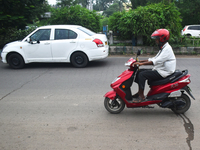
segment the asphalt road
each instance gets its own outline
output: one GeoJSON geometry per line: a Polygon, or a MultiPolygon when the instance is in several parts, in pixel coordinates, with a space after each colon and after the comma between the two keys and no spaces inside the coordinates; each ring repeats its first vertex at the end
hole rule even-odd
{"type": "MultiPolygon", "coordinates": [[[[94,150],[193,150],[200,150],[200,111],[199,107],[200,101],[199,91],[200,87],[200,71],[199,66],[200,62],[200,58],[177,58],[177,67],[181,70],[188,69],[192,80],[190,86],[196,99],[192,101],[191,109],[183,115],[176,115],[171,110],[159,108],[156,104],[154,109],[137,108],[135,109],[125,108],[122,113],[115,115],[108,113],[104,107],[103,103],[104,99],[103,95],[108,91],[111,90],[110,85],[111,81],[118,75],[126,69],[124,63],[129,57],[119,56],[121,57],[109,57],[103,60],[91,62],[87,68],[78,69],[73,67],[69,64],[31,64],[20,70],[16,70],[10,69],[8,65],[0,62],[0,149],[3,150],[94,150]]],[[[137,92],[137,85],[133,84],[132,92],[137,92]]],[[[139,59],[146,59],[142,57],[139,59]]]]}

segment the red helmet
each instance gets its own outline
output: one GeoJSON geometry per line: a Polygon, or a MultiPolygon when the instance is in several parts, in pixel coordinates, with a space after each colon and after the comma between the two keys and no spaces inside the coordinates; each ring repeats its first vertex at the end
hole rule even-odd
{"type": "Polygon", "coordinates": [[[154,39],[159,39],[160,42],[163,43],[167,42],[169,40],[170,34],[168,30],[166,29],[158,29],[152,33],[151,38],[154,39]]]}

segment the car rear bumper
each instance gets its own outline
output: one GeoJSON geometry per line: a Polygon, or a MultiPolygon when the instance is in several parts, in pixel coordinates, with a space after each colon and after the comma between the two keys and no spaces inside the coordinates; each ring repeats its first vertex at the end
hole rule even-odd
{"type": "Polygon", "coordinates": [[[109,51],[108,47],[105,49],[106,48],[102,49],[96,50],[98,49],[94,50],[93,49],[91,53],[90,51],[89,61],[98,60],[99,59],[103,59],[107,57],[108,57],[109,52],[107,51],[109,51]]]}

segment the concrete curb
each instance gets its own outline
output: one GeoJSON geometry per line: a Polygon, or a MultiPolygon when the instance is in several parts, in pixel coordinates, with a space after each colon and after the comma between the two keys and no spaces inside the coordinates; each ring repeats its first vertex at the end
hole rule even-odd
{"type": "MultiPolygon", "coordinates": [[[[157,53],[158,49],[157,47],[143,46],[110,46],[109,49],[109,53],[112,54],[132,54],[136,53],[138,49],[142,49],[144,54],[148,54],[153,55],[157,53]]],[[[173,47],[173,48],[175,54],[192,55],[196,55],[200,54],[200,47],[173,47]]]]}

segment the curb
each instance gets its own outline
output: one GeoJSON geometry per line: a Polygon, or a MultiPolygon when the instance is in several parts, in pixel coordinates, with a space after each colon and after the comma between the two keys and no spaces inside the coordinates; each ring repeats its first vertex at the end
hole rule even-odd
{"type": "MultiPolygon", "coordinates": [[[[153,55],[157,53],[158,52],[158,48],[157,47],[143,46],[109,46],[109,53],[112,54],[132,54],[137,53],[138,49],[142,49],[143,50],[143,54],[153,55]]],[[[200,54],[200,47],[173,47],[173,50],[175,54],[186,55],[196,55],[200,54]]]]}

